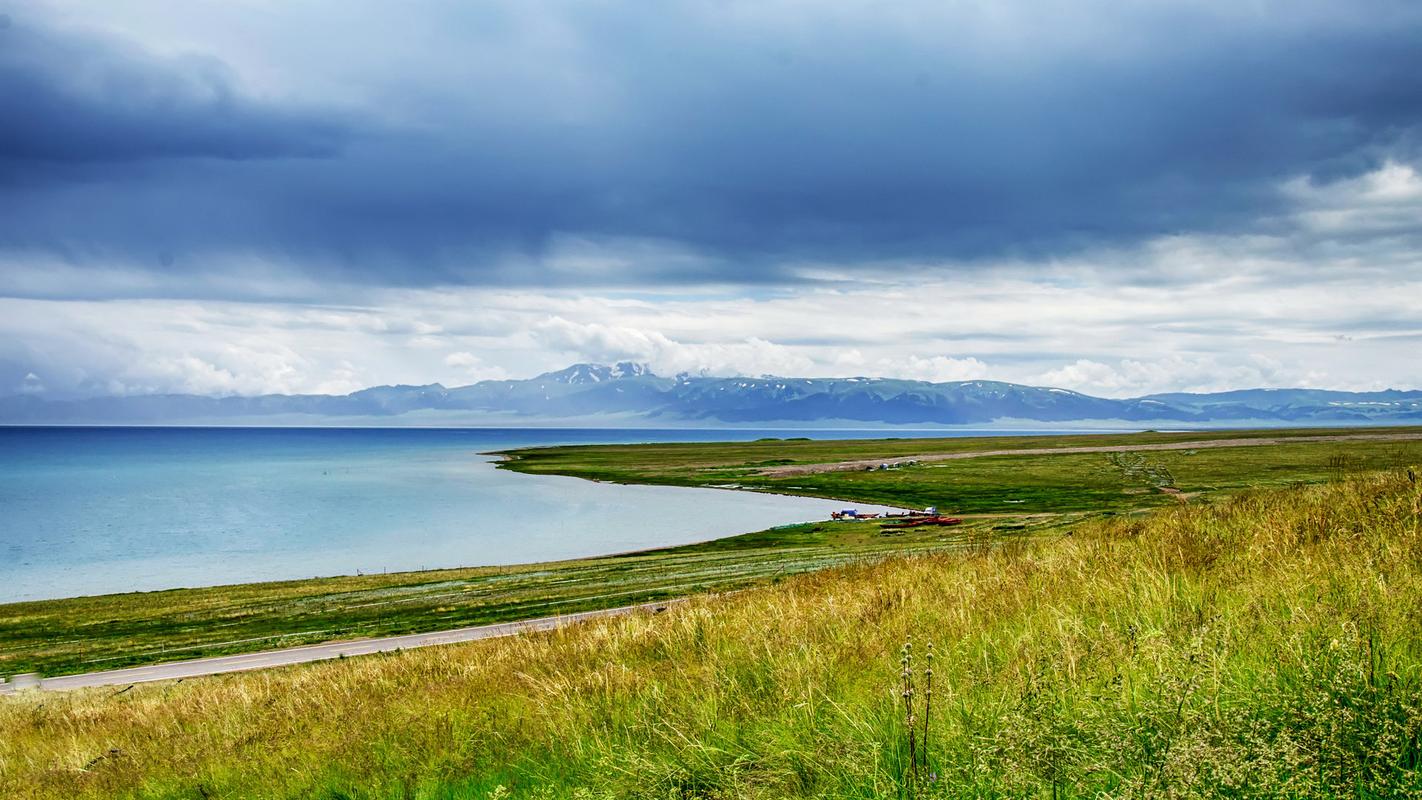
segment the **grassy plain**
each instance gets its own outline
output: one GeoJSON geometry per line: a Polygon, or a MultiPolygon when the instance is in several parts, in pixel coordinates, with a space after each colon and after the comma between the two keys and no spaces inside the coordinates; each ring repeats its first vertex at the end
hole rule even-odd
{"type": "Polygon", "coordinates": [[[513,567],[457,569],[315,579],[100,596],[0,605],[0,674],[38,672],[51,676],[345,639],[437,630],[626,605],[704,592],[731,590],[833,565],[894,554],[966,546],[990,537],[1030,535],[1060,528],[1072,518],[976,519],[962,526],[881,533],[873,524],[828,522],[789,526],[700,544],[617,556],[513,567]]]}
{"type": "Polygon", "coordinates": [[[500,467],[528,473],[571,475],[595,480],[692,486],[720,486],[916,507],[935,505],[945,512],[971,514],[1138,510],[1176,502],[1148,482],[1115,468],[1104,453],[1076,453],[990,456],[898,467],[887,470],[827,472],[779,476],[761,474],[768,467],[951,453],[1092,446],[1136,446],[1210,440],[1268,437],[1283,440],[1279,444],[1211,449],[1140,451],[1149,464],[1166,466],[1175,478],[1175,487],[1188,494],[1207,494],[1302,482],[1320,482],[1350,471],[1393,468],[1422,461],[1422,440],[1292,442],[1288,440],[1323,435],[1392,434],[1419,435],[1422,428],[1408,428],[1153,433],[1056,436],[836,441],[764,440],[758,442],[556,447],[509,451],[500,467]]]}
{"type": "MultiPolygon", "coordinates": [[[[704,592],[737,589],[828,566],[912,552],[963,547],[985,539],[1050,534],[1092,515],[1133,513],[1177,502],[1149,483],[1116,467],[1101,453],[985,457],[869,472],[832,472],[782,477],[759,475],[762,466],[949,452],[1157,443],[1261,436],[1259,431],[1012,437],[585,446],[514,451],[503,465],[510,469],[630,482],[705,486],[731,484],[751,489],[920,507],[934,505],[955,513],[1002,515],[971,519],[962,527],[881,534],[872,524],[816,523],[749,534],[697,545],[612,557],[514,567],[454,569],[125,594],[0,605],[0,674],[31,672],[58,675],[352,638],[420,632],[618,606],[704,592]]],[[[1149,463],[1168,467],[1178,488],[1201,501],[1249,488],[1318,482],[1353,472],[1422,462],[1422,442],[1288,442],[1301,436],[1358,434],[1360,429],[1267,431],[1285,443],[1256,447],[1144,452],[1149,463]]],[[[1414,429],[1362,430],[1366,433],[1419,433],[1414,429]]]]}
{"type": "Polygon", "coordinates": [[[1414,472],[1344,476],[1336,483],[1245,491],[1138,515],[1091,519],[1060,536],[835,567],[726,596],[702,596],[659,616],[604,620],[556,632],[172,684],[17,696],[0,701],[0,797],[53,798],[484,798],[1389,797],[1422,796],[1422,489],[1414,472]],[[926,765],[915,785],[909,769],[898,674],[900,645],[938,643],[926,765]]]}

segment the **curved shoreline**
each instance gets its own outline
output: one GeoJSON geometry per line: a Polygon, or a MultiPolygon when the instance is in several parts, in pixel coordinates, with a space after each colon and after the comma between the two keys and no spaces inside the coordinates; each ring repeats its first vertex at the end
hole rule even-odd
{"type": "MultiPolygon", "coordinates": [[[[164,592],[165,596],[136,592],[0,605],[0,673],[30,671],[18,667],[32,662],[51,674],[89,672],[97,660],[119,665],[150,663],[181,652],[198,657],[251,651],[260,642],[290,636],[293,644],[358,640],[539,618],[552,612],[573,613],[752,585],[781,576],[865,558],[883,558],[970,543],[998,529],[1032,537],[1060,530],[1093,511],[1041,515],[1035,509],[1005,514],[1026,524],[995,524],[1000,517],[964,508],[962,528],[881,536],[876,525],[853,523],[795,525],[714,536],[677,545],[633,548],[595,555],[497,566],[449,568],[245,583],[164,592]],[[95,627],[96,620],[108,620],[112,625],[95,627]]],[[[689,480],[712,479],[682,452],[656,461],[631,450],[611,460],[571,458],[539,465],[570,470],[526,473],[538,477],[581,477],[584,481],[653,488],[710,488],[861,506],[878,505],[789,491],[676,483],[678,465],[689,480]],[[667,475],[674,480],[651,483],[599,479],[586,474],[632,475],[627,465],[639,465],[655,478],[667,475]]],[[[752,449],[743,466],[753,468],[766,451],[752,449]]],[[[865,452],[830,446],[817,449],[824,454],[865,452]]],[[[720,454],[739,459],[747,453],[721,450],[720,454]]],[[[1252,476],[1248,461],[1237,466],[1252,476]]],[[[1406,437],[1422,439],[1415,427],[1406,437]]]]}
{"type": "Polygon", "coordinates": [[[509,567],[574,560],[699,543],[778,526],[828,518],[831,504],[792,494],[686,494],[687,487],[631,483],[599,487],[561,475],[514,475],[479,453],[541,441],[516,437],[493,441],[463,436],[386,440],[363,437],[305,440],[267,450],[265,438],[252,445],[244,432],[217,439],[211,456],[203,454],[211,435],[194,438],[186,430],[169,432],[154,441],[84,451],[97,453],[49,470],[46,459],[77,455],[90,436],[40,439],[28,458],[46,469],[23,470],[28,461],[14,463],[24,502],[14,507],[2,538],[10,558],[0,568],[0,604],[214,586],[230,586],[385,573],[433,572],[468,567],[509,567]]]}
{"type": "MultiPolygon", "coordinates": [[[[346,572],[299,577],[176,586],[115,592],[104,592],[0,602],[0,611],[30,605],[70,601],[155,595],[165,593],[259,587],[277,588],[290,585],[377,577],[433,576],[443,573],[491,572],[554,568],[606,559],[623,558],[660,553],[681,548],[701,546],[775,529],[830,521],[827,513],[824,519],[806,519],[767,528],[740,530],[693,540],[562,558],[491,564],[470,563],[414,569],[399,569],[379,572],[369,571],[346,572]]],[[[544,477],[571,478],[599,484],[633,487],[719,491],[807,500],[822,500],[828,503],[851,504],[880,513],[901,511],[898,507],[849,499],[785,492],[762,491],[752,488],[655,484],[602,480],[580,476],[549,473],[535,476],[544,477]]]]}

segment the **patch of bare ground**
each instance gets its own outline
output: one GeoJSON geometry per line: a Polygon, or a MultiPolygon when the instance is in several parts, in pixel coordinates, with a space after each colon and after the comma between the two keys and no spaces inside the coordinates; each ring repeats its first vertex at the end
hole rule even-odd
{"type": "Polygon", "coordinates": [[[897,466],[912,462],[936,462],[986,457],[1178,450],[1260,446],[1311,442],[1408,441],[1422,440],[1422,433],[1388,433],[1281,437],[1261,437],[1127,445],[1087,446],[990,450],[933,454],[923,454],[886,458],[866,459],[820,464],[802,464],[767,467],[758,471],[760,475],[781,477],[841,471],[856,471],[883,465],[897,466]]]}

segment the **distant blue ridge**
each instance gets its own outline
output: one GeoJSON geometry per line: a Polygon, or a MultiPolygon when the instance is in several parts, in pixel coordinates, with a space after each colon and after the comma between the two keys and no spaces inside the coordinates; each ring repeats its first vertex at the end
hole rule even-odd
{"type": "Polygon", "coordinates": [[[1179,426],[1377,425],[1422,423],[1422,391],[1343,392],[1312,389],[1249,389],[1206,394],[1170,393],[1123,399],[1101,398],[1063,389],[983,380],[937,383],[889,378],[821,378],[657,376],[642,364],[623,362],[614,365],[578,364],[529,379],[489,381],[451,388],[439,384],[378,386],[343,395],[276,395],[219,397],[179,394],[53,399],[34,394],[0,397],[0,424],[282,424],[323,425],[554,424],[640,426],[784,424],[938,426],[1088,423],[1137,428],[1147,424],[1179,426]]]}

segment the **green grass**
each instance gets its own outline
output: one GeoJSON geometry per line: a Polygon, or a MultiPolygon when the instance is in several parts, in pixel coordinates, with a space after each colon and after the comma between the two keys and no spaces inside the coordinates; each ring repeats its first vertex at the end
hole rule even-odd
{"type": "Polygon", "coordinates": [[[698,593],[734,589],[832,565],[912,551],[959,547],[999,535],[997,528],[1011,528],[1005,535],[1027,535],[1059,527],[1068,520],[1030,518],[1021,520],[977,520],[956,528],[917,529],[889,534],[868,523],[821,523],[790,526],[699,544],[620,556],[502,568],[475,568],[318,579],[62,599],[0,606],[0,675],[34,671],[50,676],[344,639],[436,630],[627,605],[698,593]]]}
{"type": "MultiPolygon", "coordinates": [[[[991,450],[1149,444],[1265,436],[1283,438],[1337,434],[1422,433],[1422,428],[1110,434],[1103,435],[839,441],[769,441],[746,443],[574,446],[508,451],[501,468],[530,473],[570,475],[604,481],[695,486],[733,486],[752,490],[837,498],[911,507],[935,506],[956,513],[1021,513],[1079,511],[1130,511],[1173,503],[1174,499],[1112,467],[1102,453],[978,457],[881,470],[774,476],[761,475],[762,467],[991,450]]],[[[1166,464],[1185,493],[1208,493],[1327,480],[1343,472],[1390,468],[1422,461],[1422,440],[1391,442],[1317,442],[1191,450],[1140,451],[1151,463],[1166,464]]]]}
{"type": "MultiPolygon", "coordinates": [[[[1172,442],[1268,435],[1287,439],[1313,435],[1422,431],[1417,428],[1116,434],[1107,435],[827,441],[773,440],[759,442],[564,447],[514,451],[505,468],[622,481],[703,486],[733,484],[753,489],[918,507],[933,505],[954,513],[1012,515],[1004,518],[972,519],[964,527],[881,535],[871,526],[812,524],[732,537],[710,543],[623,556],[505,568],[470,568],[113,595],[0,605],[0,675],[27,672],[58,675],[352,638],[411,633],[610,607],[749,586],[832,565],[1007,536],[1029,536],[1057,530],[1088,515],[1139,512],[1177,501],[1112,466],[1103,453],[984,457],[870,472],[837,472],[781,477],[762,476],[757,471],[772,462],[812,463],[945,452],[1172,442]]],[[[1146,452],[1149,462],[1168,466],[1179,488],[1202,500],[1254,487],[1321,482],[1345,473],[1422,462],[1422,441],[1293,443],[1254,447],[1146,452]]]]}
{"type": "Polygon", "coordinates": [[[498,798],[1275,797],[1422,797],[1422,490],[1414,472],[1344,475],[1337,483],[1216,494],[1147,515],[1088,520],[1064,535],[834,567],[726,596],[702,596],[660,615],[603,620],[556,632],[125,690],[20,695],[0,702],[0,796],[35,798],[331,798],[444,800],[498,798]],[[907,638],[939,645],[925,782],[909,786],[899,688],[899,648],[907,638]]]}

